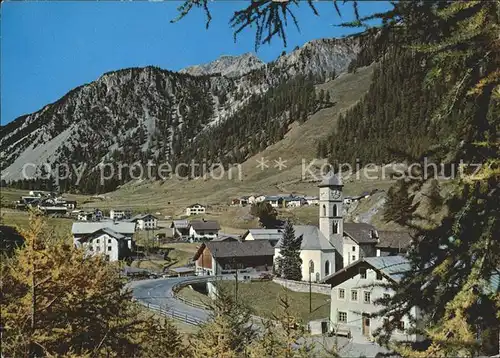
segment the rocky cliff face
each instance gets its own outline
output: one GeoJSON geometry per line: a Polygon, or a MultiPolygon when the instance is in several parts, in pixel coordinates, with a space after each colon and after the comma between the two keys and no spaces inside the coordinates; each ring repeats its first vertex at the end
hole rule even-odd
{"type": "Polygon", "coordinates": [[[219,74],[230,77],[238,77],[265,66],[265,63],[260,60],[257,56],[251,53],[247,53],[240,56],[221,56],[216,60],[206,64],[191,66],[181,70],[180,73],[186,73],[194,76],[219,74]]]}
{"type": "MultiPolygon", "coordinates": [[[[264,64],[255,56],[249,53],[239,57],[225,56],[209,64],[191,67],[178,72],[174,72],[154,67],[124,69],[105,74],[95,81],[72,90],[56,102],[48,105],[36,112],[19,118],[1,128],[0,149],[3,163],[2,180],[18,180],[29,162],[31,172],[44,163],[69,163],[77,166],[82,163],[94,167],[101,163],[116,160],[136,160],[143,161],[151,158],[167,160],[178,157],[189,148],[196,146],[197,139],[210,129],[211,135],[225,136],[217,131],[225,123],[238,117],[238,113],[247,111],[250,101],[254,105],[270,90],[298,76],[307,76],[317,84],[346,70],[349,63],[356,55],[359,46],[354,38],[312,41],[268,64],[264,64]]],[[[276,117],[290,117],[291,113],[278,113],[276,117]]],[[[213,147],[213,154],[219,156],[225,155],[213,147]]]]}

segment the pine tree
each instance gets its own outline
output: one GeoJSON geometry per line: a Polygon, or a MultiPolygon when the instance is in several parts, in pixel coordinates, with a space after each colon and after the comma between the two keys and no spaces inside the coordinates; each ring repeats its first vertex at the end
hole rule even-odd
{"type": "Polygon", "coordinates": [[[384,207],[384,219],[387,221],[393,221],[401,225],[407,225],[413,211],[413,194],[409,193],[409,182],[404,179],[398,180],[397,184],[389,189],[384,207]]]}
{"type": "Polygon", "coordinates": [[[444,201],[442,196],[441,195],[439,183],[437,179],[433,179],[432,181],[431,179],[430,185],[427,196],[429,200],[429,207],[431,211],[431,212],[435,212],[439,210],[442,206],[444,201]]]}
{"type": "Polygon", "coordinates": [[[278,297],[279,305],[278,311],[274,313],[272,320],[263,320],[263,335],[250,346],[250,358],[270,357],[283,358],[297,358],[314,357],[318,356],[318,352],[314,350],[314,346],[307,342],[308,335],[304,326],[294,315],[290,306],[288,294],[285,292],[278,297]]]}
{"type": "MultiPolygon", "coordinates": [[[[71,239],[55,237],[40,217],[36,217],[32,213],[29,228],[21,231],[26,244],[15,252],[14,257],[1,265],[2,301],[0,320],[2,328],[2,352],[9,356],[79,356],[104,356],[115,357],[138,356],[149,347],[158,343],[149,340],[152,335],[147,322],[138,318],[141,310],[131,299],[131,294],[125,287],[116,267],[108,263],[101,256],[88,256],[81,250],[74,247],[71,239]]],[[[166,346],[162,355],[178,352],[178,337],[173,329],[168,329],[173,345],[171,350],[166,346]]],[[[155,340],[159,337],[154,335],[155,340]]]]}
{"type": "Polygon", "coordinates": [[[298,281],[302,280],[302,260],[300,257],[300,249],[302,241],[302,237],[296,238],[292,222],[289,219],[285,224],[283,235],[280,248],[279,256],[277,260],[277,272],[285,279],[298,281]]]}
{"type": "Polygon", "coordinates": [[[252,343],[256,336],[256,332],[250,323],[251,315],[250,309],[243,302],[236,302],[233,295],[225,288],[221,285],[216,285],[216,297],[209,304],[211,311],[210,320],[205,324],[201,326],[199,332],[191,339],[192,354],[194,358],[216,357],[229,358],[245,356],[248,346],[252,343]]]}
{"type": "Polygon", "coordinates": [[[331,101],[331,96],[329,91],[326,91],[325,97],[325,101],[328,105],[331,101]]]}
{"type": "Polygon", "coordinates": [[[250,210],[251,215],[259,218],[260,223],[262,227],[267,228],[272,228],[276,227],[277,221],[277,211],[272,207],[270,203],[266,202],[253,203],[250,210]]]}
{"type": "Polygon", "coordinates": [[[160,320],[154,317],[150,317],[145,319],[140,327],[136,336],[136,341],[141,345],[137,356],[148,358],[155,358],[160,357],[173,358],[190,357],[190,350],[183,344],[181,336],[174,325],[167,319],[160,320]]]}
{"type": "Polygon", "coordinates": [[[320,104],[324,102],[325,98],[325,93],[324,89],[320,89],[319,93],[318,94],[318,100],[320,103],[320,104]]]}

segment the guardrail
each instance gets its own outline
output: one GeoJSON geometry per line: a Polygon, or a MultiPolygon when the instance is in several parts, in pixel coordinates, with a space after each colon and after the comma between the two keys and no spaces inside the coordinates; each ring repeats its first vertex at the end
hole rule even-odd
{"type": "Polygon", "coordinates": [[[176,299],[190,306],[201,309],[206,309],[204,310],[210,309],[210,307],[202,303],[195,302],[176,295],[174,295],[176,299]]]}
{"type": "MultiPolygon", "coordinates": [[[[193,284],[207,281],[224,280],[230,280],[233,278],[230,276],[222,276],[198,276],[194,278],[185,280],[176,284],[172,288],[172,292],[175,299],[179,300],[184,303],[190,306],[201,309],[206,310],[210,308],[200,303],[194,302],[180,297],[176,294],[180,291],[179,290],[186,286],[193,284]]],[[[168,317],[180,320],[188,324],[194,325],[198,325],[204,323],[205,321],[195,317],[188,315],[190,314],[181,313],[172,309],[162,309],[160,306],[138,300],[137,301],[141,304],[149,309],[159,312],[168,317]]]]}
{"type": "Polygon", "coordinates": [[[166,317],[170,317],[170,318],[179,320],[191,325],[199,325],[205,323],[205,321],[195,317],[189,315],[184,313],[181,313],[172,309],[162,309],[160,306],[140,301],[137,301],[141,304],[151,310],[158,312],[166,317]]]}

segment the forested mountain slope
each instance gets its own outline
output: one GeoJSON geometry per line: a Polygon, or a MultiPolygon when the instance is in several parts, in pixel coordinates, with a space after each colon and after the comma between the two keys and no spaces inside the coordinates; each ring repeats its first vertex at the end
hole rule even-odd
{"type": "MultiPolygon", "coordinates": [[[[151,67],[126,69],[107,73],[92,83],[75,88],[59,100],[32,114],[21,117],[1,128],[2,175],[5,182],[19,179],[25,164],[30,162],[39,169],[28,174],[42,174],[41,167],[44,162],[54,166],[60,162],[78,166],[85,164],[88,173],[78,185],[78,190],[85,192],[107,192],[130,180],[130,176],[116,177],[101,185],[97,165],[106,163],[167,162],[174,166],[179,163],[202,160],[208,163],[221,163],[225,166],[241,162],[266,147],[282,139],[289,125],[296,120],[305,121],[309,116],[322,108],[334,105],[328,99],[315,91],[315,85],[326,81],[345,71],[358,50],[358,40],[353,38],[312,41],[288,54],[283,55],[275,61],[237,77],[218,74],[194,76],[151,67]]],[[[59,183],[62,190],[76,189],[74,178],[59,183]]]]}

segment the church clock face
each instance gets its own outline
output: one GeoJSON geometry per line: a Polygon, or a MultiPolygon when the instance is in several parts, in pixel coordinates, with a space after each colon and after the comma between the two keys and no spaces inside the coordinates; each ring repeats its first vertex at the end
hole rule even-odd
{"type": "Polygon", "coordinates": [[[320,198],[323,199],[327,199],[328,195],[329,194],[325,191],[324,191],[320,193],[320,198]]]}
{"type": "Polygon", "coordinates": [[[338,190],[332,190],[332,194],[331,195],[333,199],[339,199],[341,196],[341,192],[338,190]]]}

